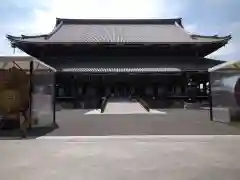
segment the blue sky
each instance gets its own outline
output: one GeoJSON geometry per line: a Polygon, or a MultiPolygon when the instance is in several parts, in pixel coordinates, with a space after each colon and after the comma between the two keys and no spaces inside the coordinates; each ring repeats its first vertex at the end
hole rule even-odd
{"type": "MultiPolygon", "coordinates": [[[[207,35],[226,35],[230,34],[234,37],[227,46],[212,54],[208,57],[226,60],[231,60],[240,59],[240,0],[1,0],[0,13],[0,55],[13,55],[13,51],[5,37],[6,34],[18,35],[25,34],[29,35],[47,33],[52,30],[56,17],[69,18],[169,18],[182,17],[184,26],[189,32],[207,35]]],[[[24,55],[24,53],[17,51],[16,55],[24,55]]]]}

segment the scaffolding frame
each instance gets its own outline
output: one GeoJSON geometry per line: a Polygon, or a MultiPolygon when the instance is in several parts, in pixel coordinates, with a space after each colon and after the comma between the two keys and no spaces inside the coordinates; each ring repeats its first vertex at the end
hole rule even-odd
{"type": "MultiPolygon", "coordinates": [[[[52,73],[53,77],[52,86],[52,97],[51,101],[52,105],[52,114],[53,116],[52,121],[53,119],[52,124],[54,125],[56,124],[55,105],[55,75],[56,69],[44,63],[39,60],[29,56],[1,56],[0,59],[0,69],[5,70],[9,69],[10,68],[15,67],[25,72],[30,76],[29,97],[29,116],[30,122],[25,122],[28,120],[24,119],[26,120],[20,125],[21,135],[23,137],[27,137],[27,129],[31,129],[32,128],[33,108],[33,94],[34,84],[33,80],[34,76],[34,73],[43,72],[47,72],[52,73]],[[26,127],[28,128],[23,127],[25,123],[28,123],[26,127]]],[[[4,119],[2,119],[2,123],[4,123],[4,119]]]]}

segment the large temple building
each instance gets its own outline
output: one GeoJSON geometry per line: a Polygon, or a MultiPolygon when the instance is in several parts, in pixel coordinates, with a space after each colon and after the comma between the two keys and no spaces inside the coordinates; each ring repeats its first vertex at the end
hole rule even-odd
{"type": "Polygon", "coordinates": [[[208,100],[208,86],[209,80],[208,69],[223,62],[211,59],[205,57],[227,44],[231,37],[230,35],[225,37],[213,36],[206,36],[191,34],[185,30],[181,19],[131,19],[127,20],[99,19],[61,19],[57,18],[55,28],[48,34],[33,36],[22,35],[18,37],[9,35],[7,37],[13,47],[16,47],[37,59],[56,69],[55,77],[56,87],[56,100],[59,102],[70,102],[77,108],[97,108],[101,106],[102,99],[105,97],[120,98],[141,98],[152,108],[165,108],[170,107],[177,102],[182,102],[190,100],[195,101],[203,101],[208,100]]]}

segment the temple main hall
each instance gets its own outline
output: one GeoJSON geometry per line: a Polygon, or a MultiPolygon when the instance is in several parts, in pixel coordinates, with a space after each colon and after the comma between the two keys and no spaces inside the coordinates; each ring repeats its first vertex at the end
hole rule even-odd
{"type": "Polygon", "coordinates": [[[177,102],[181,103],[186,101],[199,102],[208,101],[208,92],[209,76],[208,69],[224,62],[205,57],[214,52],[228,43],[232,36],[220,37],[216,35],[212,36],[207,36],[189,33],[185,30],[181,18],[173,19],[66,19],[57,18],[55,26],[51,33],[31,36],[29,35],[13,36],[8,34],[7,37],[13,47],[16,47],[33,57],[56,69],[55,76],[55,86],[56,88],[55,99],[58,103],[65,102],[72,103],[75,108],[100,108],[103,98],[110,97],[112,98],[141,99],[151,108],[167,108],[172,106],[177,102]]]}

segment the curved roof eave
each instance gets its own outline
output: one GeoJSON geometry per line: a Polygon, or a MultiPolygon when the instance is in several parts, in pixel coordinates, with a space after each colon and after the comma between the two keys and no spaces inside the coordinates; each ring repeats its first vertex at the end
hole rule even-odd
{"type": "MultiPolygon", "coordinates": [[[[15,36],[7,35],[6,37],[12,42],[28,43],[35,44],[33,43],[46,44],[99,44],[121,44],[118,42],[109,42],[111,43],[103,42],[79,42],[57,41],[48,41],[51,37],[61,29],[62,25],[66,23],[78,23],[83,24],[90,23],[97,23],[101,24],[108,23],[126,23],[126,22],[131,24],[133,23],[137,23],[144,24],[142,23],[152,24],[156,23],[157,24],[161,23],[172,24],[176,24],[176,23],[182,28],[183,28],[182,24],[182,20],[181,18],[171,19],[130,19],[132,20],[126,19],[118,19],[120,20],[112,19],[63,19],[57,18],[55,28],[50,33],[46,34],[31,36],[23,35],[19,37],[15,36]]],[[[217,43],[221,43],[226,44],[232,38],[231,35],[220,37],[216,35],[214,36],[208,36],[193,34],[189,34],[193,41],[179,42],[175,42],[171,41],[167,42],[139,42],[121,43],[124,44],[202,44],[217,43]]]]}
{"type": "Polygon", "coordinates": [[[41,38],[45,38],[42,40],[46,40],[48,39],[58,31],[61,27],[63,23],[61,23],[53,29],[50,33],[47,34],[35,35],[28,36],[30,35],[13,36],[8,34],[7,33],[6,38],[9,39],[11,41],[17,40],[22,41],[24,41],[26,39],[30,39],[41,38]]]}
{"type": "Polygon", "coordinates": [[[174,45],[191,44],[201,45],[210,44],[222,43],[223,45],[227,44],[230,39],[226,38],[218,39],[210,41],[202,41],[184,42],[120,42],[122,43],[116,42],[66,42],[68,41],[64,42],[59,41],[54,42],[44,41],[30,41],[26,39],[21,39],[20,37],[10,38],[8,36],[8,38],[11,42],[12,43],[19,43],[36,44],[72,44],[94,44],[98,45],[103,44],[119,44],[119,45],[123,44],[127,44],[152,45],[158,45],[165,44],[174,45]]]}
{"type": "Polygon", "coordinates": [[[202,35],[194,34],[189,35],[194,39],[197,38],[209,39],[224,40],[228,40],[228,41],[232,39],[232,36],[230,34],[226,36],[219,36],[215,35],[211,36],[202,35]]]}

